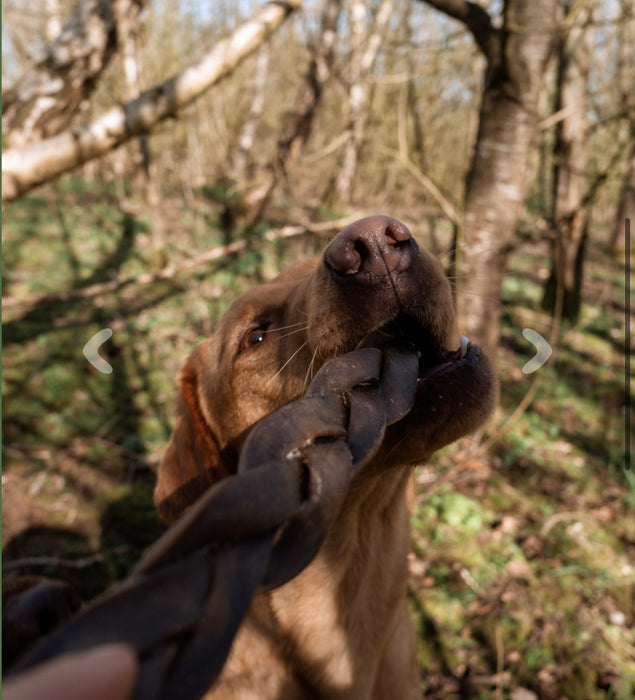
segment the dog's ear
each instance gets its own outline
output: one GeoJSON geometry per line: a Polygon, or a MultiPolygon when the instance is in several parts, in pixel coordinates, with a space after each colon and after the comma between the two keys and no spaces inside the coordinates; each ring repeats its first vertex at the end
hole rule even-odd
{"type": "Polygon", "coordinates": [[[188,358],[179,376],[180,394],[177,407],[177,416],[174,430],[158,470],[158,478],[154,493],[154,503],[160,516],[168,522],[172,522],[207,489],[215,482],[227,475],[223,467],[217,441],[201,410],[199,394],[199,355],[196,348],[188,358]]]}

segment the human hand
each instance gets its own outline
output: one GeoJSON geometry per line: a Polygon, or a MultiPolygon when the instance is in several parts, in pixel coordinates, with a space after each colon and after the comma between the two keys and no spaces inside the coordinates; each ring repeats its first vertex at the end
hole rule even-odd
{"type": "Polygon", "coordinates": [[[3,684],[3,700],[128,700],[133,690],[138,671],[138,662],[135,652],[130,646],[123,644],[107,644],[85,651],[64,655],[9,678],[3,684]]]}

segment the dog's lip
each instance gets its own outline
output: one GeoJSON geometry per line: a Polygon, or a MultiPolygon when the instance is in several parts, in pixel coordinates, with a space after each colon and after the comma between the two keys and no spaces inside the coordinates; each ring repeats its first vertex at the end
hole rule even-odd
{"type": "Polygon", "coordinates": [[[423,357],[433,359],[442,355],[441,344],[432,338],[432,333],[414,318],[407,315],[399,315],[363,337],[355,348],[374,347],[380,348],[388,343],[401,342],[413,348],[423,357]]]}
{"type": "Polygon", "coordinates": [[[432,338],[432,334],[428,330],[409,318],[400,316],[364,337],[358,344],[356,348],[369,347],[380,347],[392,342],[405,343],[419,354],[419,369],[417,383],[418,389],[431,379],[459,366],[474,362],[480,352],[479,347],[471,342],[466,336],[461,336],[461,343],[459,348],[455,350],[446,350],[432,338]]]}
{"type": "Polygon", "coordinates": [[[440,375],[451,369],[474,363],[480,354],[480,348],[474,344],[465,336],[461,336],[461,345],[457,350],[451,351],[442,350],[439,354],[438,362],[431,364],[423,365],[420,362],[419,374],[417,382],[419,387],[426,383],[427,380],[440,375]]]}

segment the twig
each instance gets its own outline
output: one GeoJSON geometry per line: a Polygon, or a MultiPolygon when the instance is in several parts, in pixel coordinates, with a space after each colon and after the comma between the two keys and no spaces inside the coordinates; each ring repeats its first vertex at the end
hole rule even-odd
{"type": "Polygon", "coordinates": [[[439,205],[447,217],[454,225],[461,226],[461,217],[454,206],[443,194],[433,181],[420,170],[406,155],[392,149],[386,148],[381,148],[383,152],[399,161],[415,178],[428,192],[439,205]]]}
{"type": "MultiPolygon", "coordinates": [[[[116,292],[128,286],[141,286],[171,279],[181,273],[245,250],[251,243],[250,239],[245,238],[227,245],[219,246],[176,265],[169,265],[154,273],[144,273],[139,275],[86,286],[78,289],[54,292],[39,296],[2,298],[3,310],[25,306],[31,307],[80,299],[92,298],[103,294],[116,292]]],[[[354,221],[354,217],[350,216],[336,220],[283,227],[267,232],[264,237],[269,243],[309,233],[322,234],[345,226],[354,221]]]]}
{"type": "Polygon", "coordinates": [[[129,547],[122,545],[106,553],[98,553],[79,559],[70,559],[44,556],[38,557],[26,557],[10,561],[3,561],[3,571],[7,572],[29,567],[62,567],[74,569],[83,569],[105,560],[110,556],[124,552],[129,550],[129,547]]]}

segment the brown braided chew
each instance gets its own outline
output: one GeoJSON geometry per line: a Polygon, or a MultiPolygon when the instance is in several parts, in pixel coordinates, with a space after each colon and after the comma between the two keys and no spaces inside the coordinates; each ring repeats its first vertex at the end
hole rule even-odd
{"type": "Polygon", "coordinates": [[[301,572],[314,558],[343,501],[353,474],[364,468],[383,441],[385,429],[408,413],[416,397],[418,352],[404,345],[388,344],[380,348],[361,348],[333,359],[320,369],[304,396],[263,419],[252,430],[241,453],[238,473],[220,482],[202,496],[183,517],[155,543],[124,582],[92,603],[84,612],[42,642],[12,670],[19,672],[62,654],[116,641],[131,644],[139,654],[140,672],[134,698],[178,698],[184,700],[198,698],[212,685],[222,668],[235,635],[254,595],[260,590],[280,586],[301,572]]]}

